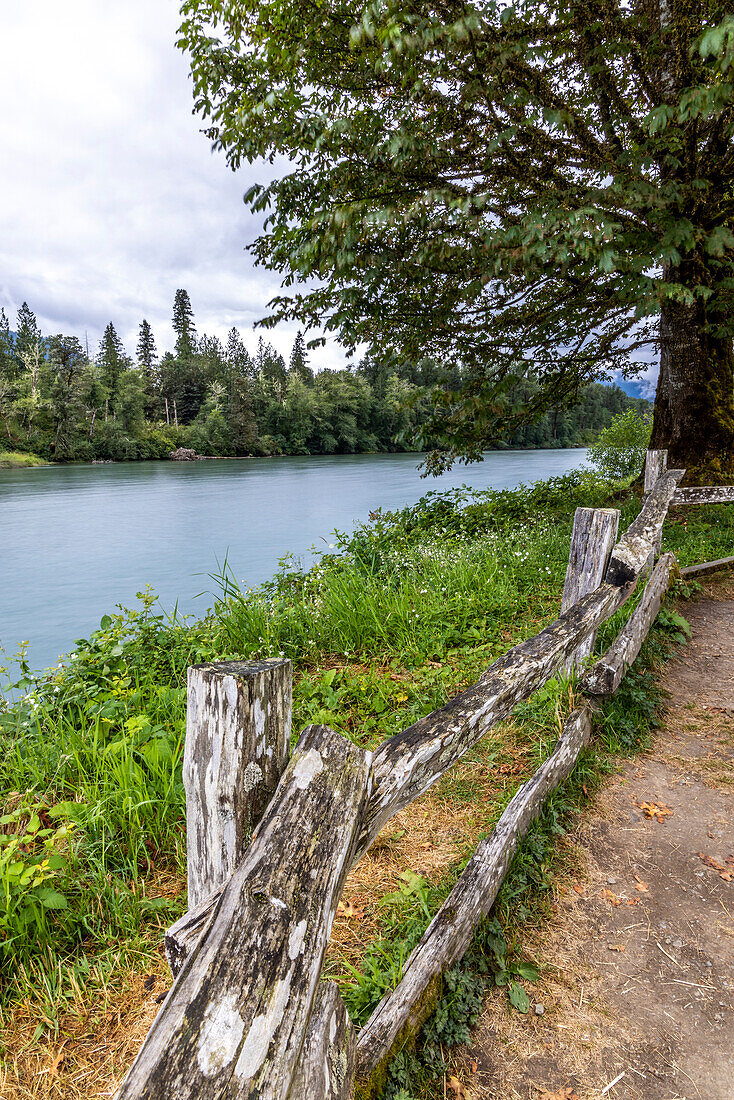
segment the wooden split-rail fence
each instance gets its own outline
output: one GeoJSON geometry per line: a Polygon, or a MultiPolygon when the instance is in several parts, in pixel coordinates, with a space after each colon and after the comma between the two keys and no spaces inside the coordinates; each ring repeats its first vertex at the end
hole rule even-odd
{"type": "MultiPolygon", "coordinates": [[[[390,1057],[419,1028],[436,1003],[442,974],[463,956],[481,920],[488,915],[521,840],[549,795],[568,777],[591,734],[594,699],[615,692],[646,637],[678,568],[672,552],[659,556],[662,527],[670,506],[734,501],[734,487],[677,488],[684,470],[666,470],[666,451],[650,451],[647,457],[642,511],[617,542],[618,510],[579,508],[576,513],[560,618],[495,661],[475,683],[442,707],[368,753],[325,725],[307,726],[289,758],[292,670],[288,660],[207,664],[189,668],[187,729],[183,771],[187,798],[188,912],[166,933],[166,950],[174,983],[118,1093],[117,1100],[335,1100],[376,1095],[390,1057]],[[356,1034],[336,984],[321,981],[322,964],[346,876],[391,818],[421,794],[515,707],[555,675],[578,665],[583,703],[567,719],[555,748],[530,781],[517,791],[490,836],[483,840],[406,963],[400,983],[383,998],[364,1027],[356,1034]],[[642,577],[648,577],[643,595],[615,642],[600,660],[586,669],[598,627],[628,600],[642,577]]],[[[732,558],[684,570],[688,573],[734,562],[732,558]]]]}

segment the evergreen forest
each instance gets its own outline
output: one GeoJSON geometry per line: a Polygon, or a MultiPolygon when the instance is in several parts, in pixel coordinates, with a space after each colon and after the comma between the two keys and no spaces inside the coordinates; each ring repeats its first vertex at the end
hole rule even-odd
{"type": "MultiPolygon", "coordinates": [[[[313,370],[302,333],[297,335],[288,361],[262,338],[252,355],[237,328],[231,328],[225,345],[216,337],[198,334],[188,292],[180,288],[175,294],[172,321],[176,344],[160,355],[148,320],[141,321],[135,355],[130,355],[110,321],[94,356],[73,335],[44,335],[33,312],[24,301],[13,328],[3,310],[0,318],[0,449],[31,453],[52,461],[120,461],[167,458],[174,449],[185,447],[207,456],[317,455],[430,449],[434,442],[425,430],[432,413],[431,393],[437,388],[454,389],[461,378],[431,360],[388,366],[369,355],[352,368],[313,370]]],[[[530,448],[583,446],[590,443],[615,415],[632,407],[648,410],[648,402],[628,396],[620,387],[591,383],[579,390],[577,403],[549,409],[537,422],[514,425],[510,436],[493,440],[490,446],[530,448]]],[[[519,406],[527,402],[536,384],[529,379],[515,385],[513,399],[519,406]]]]}

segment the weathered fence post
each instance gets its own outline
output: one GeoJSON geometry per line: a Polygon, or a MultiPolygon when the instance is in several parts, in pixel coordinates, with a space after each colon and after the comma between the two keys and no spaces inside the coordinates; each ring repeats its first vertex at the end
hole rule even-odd
{"type": "MultiPolygon", "coordinates": [[[[562,597],[561,612],[567,611],[585,595],[595,590],[602,582],[617,535],[620,513],[618,509],[603,509],[577,508],[575,514],[569,559],[562,597]]],[[[581,666],[592,651],[596,636],[595,632],[581,644],[565,664],[564,671],[569,672],[573,666],[581,666]]]]}
{"type": "MultiPolygon", "coordinates": [[[[667,470],[668,450],[647,450],[644,471],[644,484],[643,503],[654,487],[656,482],[667,470]]],[[[662,548],[662,529],[658,532],[654,547],[654,553],[650,562],[650,569],[654,564],[654,560],[660,556],[662,548]]]]}
{"type": "Polygon", "coordinates": [[[193,666],[188,669],[187,728],[182,777],[186,791],[188,888],[189,909],[197,906],[225,884],[245,855],[253,828],[263,815],[287,764],[291,724],[292,664],[290,660],[270,659],[259,661],[215,663],[193,666]]]}
{"type": "MultiPolygon", "coordinates": [[[[290,1087],[300,1063],[334,916],[354,854],[358,828],[371,787],[372,756],[326,726],[309,726],[304,731],[246,853],[218,897],[211,918],[174,983],[118,1093],[118,1100],[280,1100],[295,1096],[290,1087]]],[[[333,1052],[345,1074],[349,1067],[349,1048],[333,1052]]],[[[329,1058],[323,1037],[312,1041],[329,1058]]],[[[339,1017],[334,1022],[334,1041],[339,1031],[339,1017]]],[[[328,1021],[331,1045],[331,1017],[318,1016],[328,1021]]]]}
{"type": "Polygon", "coordinates": [[[627,670],[637,657],[655,619],[675,575],[676,565],[675,554],[668,552],[659,559],[646,586],[640,601],[614,643],[605,654],[582,679],[579,686],[584,692],[595,695],[610,695],[616,692],[627,670]]]}
{"type": "Polygon", "coordinates": [[[660,477],[667,471],[667,466],[668,450],[647,450],[646,455],[644,474],[644,498],[650,493],[659,477],[660,477]]]}

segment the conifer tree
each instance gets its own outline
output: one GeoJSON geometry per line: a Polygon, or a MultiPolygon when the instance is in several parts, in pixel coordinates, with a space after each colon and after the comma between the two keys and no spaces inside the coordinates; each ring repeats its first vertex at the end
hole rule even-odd
{"type": "Polygon", "coordinates": [[[100,378],[107,391],[110,409],[114,412],[118,392],[122,375],[131,365],[130,359],[126,354],[121,340],[112,322],[109,322],[104,331],[96,360],[100,378]]]}
{"type": "Polygon", "coordinates": [[[178,289],[175,294],[173,309],[172,326],[173,330],[176,335],[175,354],[179,360],[190,360],[196,352],[197,346],[197,340],[192,307],[188,293],[185,289],[178,289]]]}
{"type": "Polygon", "coordinates": [[[231,375],[252,380],[256,372],[256,366],[246,347],[241,335],[234,325],[228,333],[226,352],[226,359],[231,375]]]}
{"type": "Polygon", "coordinates": [[[290,374],[299,378],[307,385],[312,385],[314,380],[313,372],[308,365],[308,361],[306,347],[304,337],[299,329],[296,336],[291,353],[289,365],[289,370],[290,374]]]}
{"type": "Polygon", "coordinates": [[[146,318],[141,323],[139,329],[139,337],[136,351],[138,365],[148,379],[153,379],[155,366],[158,356],[154,336],[150,325],[146,318]]]}
{"type": "Polygon", "coordinates": [[[23,302],[17,313],[16,330],[15,353],[21,368],[27,378],[30,399],[34,401],[39,400],[42,367],[45,359],[45,343],[35,315],[26,302],[23,302]]]}
{"type": "Polygon", "coordinates": [[[59,334],[49,340],[49,358],[52,375],[52,381],[49,398],[54,422],[53,452],[56,458],[61,459],[74,457],[75,442],[83,422],[84,407],[82,396],[85,371],[89,365],[84,350],[76,337],[70,337],[59,334]]]}

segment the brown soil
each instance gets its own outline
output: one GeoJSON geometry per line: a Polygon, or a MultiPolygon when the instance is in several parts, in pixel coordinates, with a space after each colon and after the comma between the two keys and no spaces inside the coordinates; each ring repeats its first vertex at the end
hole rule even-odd
{"type": "Polygon", "coordinates": [[[629,762],[607,786],[571,842],[574,865],[582,869],[577,881],[558,888],[553,920],[529,938],[524,947],[541,963],[542,979],[530,988],[535,1002],[527,1016],[509,1012],[503,991],[492,993],[457,1075],[473,1097],[500,1100],[734,1100],[734,591],[732,581],[709,582],[703,597],[680,608],[692,626],[693,639],[668,666],[663,682],[670,696],[666,719],[648,755],[629,762]]]}

